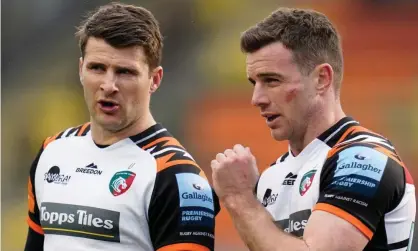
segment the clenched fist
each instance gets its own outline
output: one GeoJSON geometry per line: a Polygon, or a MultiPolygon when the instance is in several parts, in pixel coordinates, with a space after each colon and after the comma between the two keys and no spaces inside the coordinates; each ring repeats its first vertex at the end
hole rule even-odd
{"type": "Polygon", "coordinates": [[[211,161],[212,175],[214,188],[220,200],[222,200],[229,196],[233,196],[243,194],[253,193],[255,187],[258,180],[259,174],[257,167],[255,158],[248,147],[244,148],[243,146],[238,144],[233,147],[233,149],[228,149],[223,152],[225,153],[218,153],[215,159],[211,161]]]}

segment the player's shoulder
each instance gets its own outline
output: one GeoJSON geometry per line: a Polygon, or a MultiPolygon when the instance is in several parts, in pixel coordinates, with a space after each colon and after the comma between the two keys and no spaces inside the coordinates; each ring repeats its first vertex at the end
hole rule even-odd
{"type": "Polygon", "coordinates": [[[74,137],[81,137],[87,135],[87,134],[90,130],[90,122],[87,122],[76,126],[70,127],[60,131],[53,135],[46,138],[43,142],[42,149],[46,149],[48,145],[55,141],[62,140],[74,137]]]}
{"type": "Polygon", "coordinates": [[[385,172],[386,180],[401,180],[407,183],[413,184],[412,177],[391,141],[382,135],[359,125],[355,125],[348,128],[343,134],[336,144],[329,150],[326,162],[326,166],[334,168],[339,174],[354,175],[365,175],[380,180],[385,172]]]}
{"type": "Polygon", "coordinates": [[[196,161],[186,148],[181,144],[179,140],[170,133],[162,124],[158,123],[143,132],[131,138],[137,146],[150,154],[156,160],[157,166],[157,173],[170,168],[170,172],[192,172],[204,175],[196,161]]]}
{"type": "Polygon", "coordinates": [[[267,169],[268,169],[278,166],[278,165],[287,163],[287,162],[289,159],[290,154],[288,150],[287,152],[286,152],[280,156],[275,160],[271,163],[267,169]]]}
{"type": "Polygon", "coordinates": [[[338,140],[331,148],[328,153],[328,159],[336,154],[344,153],[346,155],[362,150],[367,152],[375,156],[385,156],[393,159],[403,165],[402,161],[399,155],[391,141],[387,138],[382,135],[377,133],[362,126],[358,125],[354,125],[349,127],[344,131],[342,135],[338,140]]]}

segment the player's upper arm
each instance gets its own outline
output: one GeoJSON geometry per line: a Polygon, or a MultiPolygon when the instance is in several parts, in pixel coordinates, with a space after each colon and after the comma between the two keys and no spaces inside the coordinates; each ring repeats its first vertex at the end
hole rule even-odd
{"type": "Polygon", "coordinates": [[[354,226],[346,220],[328,212],[318,210],[313,212],[309,219],[309,221],[304,231],[304,239],[309,248],[310,251],[324,250],[331,251],[359,251],[364,249],[369,240],[354,226]]]}
{"type": "Polygon", "coordinates": [[[409,237],[409,230],[415,217],[415,210],[412,210],[412,205],[415,205],[415,198],[407,194],[407,183],[412,182],[407,171],[399,159],[385,151],[380,151],[372,146],[365,144],[354,144],[330,156],[324,166],[321,175],[320,194],[318,202],[309,220],[304,236],[308,244],[310,243],[316,248],[324,248],[321,243],[330,243],[325,250],[363,250],[366,245],[370,246],[374,245],[377,239],[387,238],[387,250],[391,243],[401,241],[409,237]],[[378,228],[385,224],[389,212],[397,218],[397,228],[407,230],[393,237],[387,236],[384,231],[376,232],[378,228]]]}
{"type": "Polygon", "coordinates": [[[162,251],[205,251],[214,250],[214,241],[215,217],[220,209],[218,199],[208,182],[203,172],[192,159],[186,156],[173,152],[157,158],[157,162],[159,166],[149,207],[148,213],[150,234],[155,250],[162,251]]]}

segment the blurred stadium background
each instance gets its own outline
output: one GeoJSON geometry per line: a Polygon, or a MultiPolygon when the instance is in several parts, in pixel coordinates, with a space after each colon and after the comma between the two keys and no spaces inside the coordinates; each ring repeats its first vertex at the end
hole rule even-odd
{"type": "MultiPolygon", "coordinates": [[[[123,2],[139,4],[151,10],[160,22],[165,39],[163,66],[165,73],[162,86],[152,99],[152,110],[155,116],[179,138],[195,157],[210,177],[209,163],[216,153],[236,143],[248,144],[256,154],[260,168],[264,169],[286,149],[285,144],[274,142],[257,109],[250,106],[251,90],[245,76],[245,59],[239,48],[239,36],[242,31],[280,6],[313,8],[323,12],[334,22],[342,35],[345,58],[345,73],[342,94],[342,101],[346,112],[368,127],[389,137],[397,147],[416,180],[418,180],[418,98],[418,1],[390,0],[319,0],[315,1],[275,0],[138,0],[123,2]]],[[[74,36],[75,28],[86,11],[108,2],[103,0],[76,1],[42,0],[32,1],[15,0],[2,2],[2,169],[2,250],[13,251],[23,249],[27,228],[25,221],[26,213],[26,183],[30,165],[42,140],[46,137],[69,126],[81,124],[88,119],[78,78],[78,63],[79,51],[74,36]]],[[[217,231],[216,250],[223,251],[246,250],[224,209],[217,219],[217,231]]]]}

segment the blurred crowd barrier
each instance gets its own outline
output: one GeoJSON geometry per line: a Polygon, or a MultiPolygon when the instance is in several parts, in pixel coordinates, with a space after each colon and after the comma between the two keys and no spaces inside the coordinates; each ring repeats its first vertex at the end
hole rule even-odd
{"type": "MultiPolygon", "coordinates": [[[[262,171],[288,148],[285,142],[279,143],[271,139],[269,131],[256,108],[251,106],[251,87],[246,79],[245,68],[245,56],[240,52],[239,39],[241,32],[280,6],[313,8],[326,14],[336,25],[342,36],[345,61],[345,71],[342,92],[342,103],[346,113],[358,120],[365,126],[389,138],[395,145],[414,178],[418,181],[417,156],[418,142],[418,6],[410,1],[366,1],[342,0],[336,1],[210,0],[182,0],[176,1],[161,0],[157,1],[124,1],[143,5],[153,11],[160,21],[165,38],[163,66],[165,70],[163,84],[152,101],[152,109],[157,119],[170,129],[190,151],[210,178],[210,162],[216,154],[238,143],[250,146],[262,171]]],[[[22,0],[15,0],[2,9],[15,15],[7,20],[15,22],[21,10],[26,19],[24,24],[6,25],[5,35],[7,55],[2,58],[2,250],[23,250],[26,233],[26,185],[30,164],[44,138],[65,128],[83,123],[88,117],[78,76],[78,47],[73,35],[75,27],[85,11],[106,2],[101,0],[89,1],[80,6],[76,3],[60,6],[58,2],[51,6],[50,12],[61,10],[60,14],[41,24],[49,27],[37,30],[40,36],[49,34],[48,42],[34,36],[26,38],[23,30],[19,34],[13,27],[29,30],[42,21],[27,21],[31,12],[22,0]],[[15,38],[32,42],[29,49],[13,42],[15,38]]],[[[223,251],[246,250],[225,210],[217,217],[216,250],[223,251]]],[[[45,6],[52,1],[40,0],[45,6]]]]}

